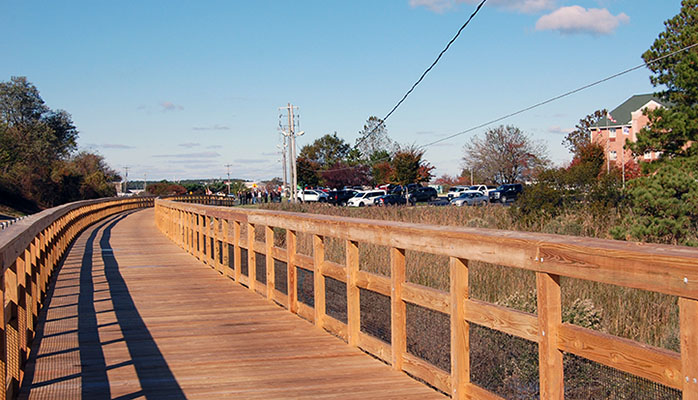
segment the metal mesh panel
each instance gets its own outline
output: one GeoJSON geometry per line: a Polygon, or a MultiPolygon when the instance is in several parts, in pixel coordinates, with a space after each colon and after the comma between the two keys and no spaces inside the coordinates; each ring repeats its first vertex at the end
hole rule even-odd
{"type": "Polygon", "coordinates": [[[261,283],[266,284],[266,255],[255,251],[256,280],[261,283]]]}
{"type": "Polygon", "coordinates": [[[507,399],[539,399],[538,344],[511,335],[474,324],[470,324],[470,346],[471,382],[507,399]]]}
{"type": "Polygon", "coordinates": [[[276,259],[274,259],[275,288],[279,291],[284,294],[288,294],[287,281],[287,263],[276,259]]]}
{"type": "Polygon", "coordinates": [[[228,257],[228,266],[231,270],[235,268],[235,264],[234,249],[235,249],[234,245],[230,244],[227,245],[228,257]]]}
{"type": "Polygon", "coordinates": [[[360,302],[361,324],[361,331],[369,334],[388,343],[391,343],[391,322],[390,317],[391,311],[390,298],[381,294],[360,288],[360,302]]]}
{"type": "Polygon", "coordinates": [[[407,352],[423,359],[445,371],[450,372],[450,316],[446,314],[428,309],[411,303],[406,303],[406,323],[407,345],[407,352]]]}
{"type": "Polygon", "coordinates": [[[215,259],[214,243],[214,239],[213,237],[209,237],[209,249],[208,247],[209,255],[210,259],[213,260],[215,259]]]}
{"type": "Polygon", "coordinates": [[[644,399],[661,400],[676,400],[681,399],[682,395],[681,391],[624,372],[569,353],[564,353],[564,359],[565,399],[585,399],[640,400],[644,399]]]}
{"type": "Polygon", "coordinates": [[[342,322],[347,323],[347,299],[346,297],[347,291],[345,283],[329,277],[325,277],[326,314],[342,322]]]}
{"type": "Polygon", "coordinates": [[[246,248],[240,248],[240,255],[241,253],[240,262],[240,270],[242,275],[248,276],[248,253],[246,248]]]}
{"type": "Polygon", "coordinates": [[[298,301],[303,303],[312,307],[314,306],[314,273],[301,268],[297,268],[297,295],[298,301]]]}

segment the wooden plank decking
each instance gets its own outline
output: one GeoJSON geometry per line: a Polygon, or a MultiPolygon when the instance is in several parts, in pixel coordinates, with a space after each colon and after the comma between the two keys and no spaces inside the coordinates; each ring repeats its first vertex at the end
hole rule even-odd
{"type": "Polygon", "coordinates": [[[440,394],[400,373],[226,278],[204,265],[172,243],[155,228],[153,209],[114,216],[86,230],[76,241],[59,272],[48,302],[41,316],[40,326],[27,367],[20,398],[29,399],[182,399],[189,398],[214,399],[227,398],[244,399],[305,398],[372,399],[445,398],[440,394]]]}

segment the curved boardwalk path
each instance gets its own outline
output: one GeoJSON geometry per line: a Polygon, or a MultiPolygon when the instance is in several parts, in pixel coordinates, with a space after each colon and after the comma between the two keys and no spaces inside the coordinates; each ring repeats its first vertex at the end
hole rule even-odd
{"type": "Polygon", "coordinates": [[[114,216],[89,228],[76,241],[59,272],[40,320],[41,327],[34,342],[20,398],[25,399],[195,399],[274,399],[310,398],[363,399],[445,398],[436,392],[387,366],[219,274],[183,251],[158,231],[154,224],[153,209],[114,216]]]}

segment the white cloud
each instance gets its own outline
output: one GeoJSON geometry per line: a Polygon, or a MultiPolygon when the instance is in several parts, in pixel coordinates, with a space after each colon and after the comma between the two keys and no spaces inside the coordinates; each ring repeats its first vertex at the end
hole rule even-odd
{"type": "Polygon", "coordinates": [[[191,129],[197,131],[218,130],[230,130],[230,127],[226,125],[214,124],[216,125],[208,126],[200,126],[194,127],[191,129]]]}
{"type": "Polygon", "coordinates": [[[194,153],[172,154],[167,154],[153,155],[153,157],[164,158],[208,158],[219,157],[220,154],[216,152],[197,152],[199,153],[194,153]]]}
{"type": "Polygon", "coordinates": [[[546,130],[550,133],[557,134],[566,134],[572,131],[574,129],[569,129],[563,128],[559,126],[551,126],[546,130]]]}
{"type": "Polygon", "coordinates": [[[104,144],[97,146],[107,149],[134,149],[135,147],[133,146],[121,144],[104,144]]]}
{"type": "Polygon", "coordinates": [[[200,146],[200,143],[190,142],[186,142],[188,143],[184,143],[178,144],[178,146],[188,148],[196,147],[200,146]]]}
{"type": "Polygon", "coordinates": [[[449,9],[453,8],[455,4],[455,0],[409,0],[409,5],[414,8],[422,6],[434,12],[441,13],[449,9]]]}
{"type": "MultiPolygon", "coordinates": [[[[533,13],[545,10],[553,9],[557,4],[558,0],[490,0],[485,4],[497,7],[524,13],[533,13]]],[[[464,3],[472,5],[478,5],[482,0],[409,0],[410,7],[424,7],[434,12],[440,13],[455,8],[458,3],[464,3]]]]}
{"type": "MultiPolygon", "coordinates": [[[[486,4],[525,13],[534,13],[555,8],[557,4],[558,0],[489,0],[486,4]]],[[[479,4],[480,0],[457,0],[460,2],[471,4],[479,4]]]]}
{"type": "Polygon", "coordinates": [[[162,111],[166,111],[183,110],[183,106],[175,104],[171,102],[167,101],[164,101],[160,103],[161,108],[162,106],[162,111]]]}
{"type": "Polygon", "coordinates": [[[613,33],[621,23],[628,23],[630,19],[624,12],[614,16],[606,9],[586,9],[580,6],[570,6],[568,7],[562,7],[549,14],[542,16],[536,23],[536,30],[540,31],[545,30],[554,30],[564,34],[588,33],[595,35],[607,35],[613,33]]]}

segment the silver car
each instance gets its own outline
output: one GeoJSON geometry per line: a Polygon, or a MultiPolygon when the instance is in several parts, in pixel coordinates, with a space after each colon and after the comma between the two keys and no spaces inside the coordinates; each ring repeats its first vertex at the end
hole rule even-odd
{"type": "Polygon", "coordinates": [[[457,206],[463,206],[465,205],[470,206],[474,206],[478,205],[483,206],[489,203],[489,197],[481,192],[477,191],[468,191],[461,193],[461,195],[451,200],[451,204],[457,206]]]}

